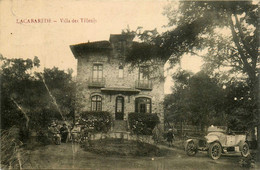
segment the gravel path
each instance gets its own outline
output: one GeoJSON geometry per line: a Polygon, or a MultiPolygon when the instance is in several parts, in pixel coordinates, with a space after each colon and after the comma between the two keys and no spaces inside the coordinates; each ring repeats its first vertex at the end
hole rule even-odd
{"type": "Polygon", "coordinates": [[[99,155],[84,151],[77,145],[73,145],[70,143],[65,144],[57,145],[50,145],[38,148],[37,150],[31,151],[29,161],[27,161],[23,168],[28,169],[106,169],[110,170],[119,169],[147,169],[151,170],[154,169],[158,170],[187,169],[237,169],[241,169],[238,164],[240,157],[239,155],[225,156],[225,155],[218,160],[214,161],[209,158],[206,153],[199,153],[194,157],[190,157],[186,155],[184,151],[179,149],[173,148],[169,148],[165,146],[159,146],[160,148],[167,149],[170,151],[166,156],[162,157],[111,157],[99,155]]]}

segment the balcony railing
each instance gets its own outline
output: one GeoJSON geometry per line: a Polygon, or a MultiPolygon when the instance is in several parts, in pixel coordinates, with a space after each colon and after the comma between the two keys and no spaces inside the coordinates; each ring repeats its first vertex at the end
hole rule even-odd
{"type": "Polygon", "coordinates": [[[152,81],[148,80],[136,80],[135,84],[135,88],[137,89],[152,90],[152,81]]]}
{"type": "Polygon", "coordinates": [[[104,87],[105,87],[105,78],[94,78],[90,77],[88,82],[88,86],[91,87],[101,87],[99,88],[104,87]]]}

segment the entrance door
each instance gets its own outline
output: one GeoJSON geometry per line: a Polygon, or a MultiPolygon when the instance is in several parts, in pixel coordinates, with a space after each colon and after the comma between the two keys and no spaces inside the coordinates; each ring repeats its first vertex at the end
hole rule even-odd
{"type": "Polygon", "coordinates": [[[117,120],[123,120],[124,118],[124,98],[120,96],[119,95],[116,99],[116,103],[115,118],[117,120]]]}

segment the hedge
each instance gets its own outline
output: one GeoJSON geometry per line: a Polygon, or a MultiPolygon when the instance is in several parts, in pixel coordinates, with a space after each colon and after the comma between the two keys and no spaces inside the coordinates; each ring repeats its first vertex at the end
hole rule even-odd
{"type": "Polygon", "coordinates": [[[91,129],[95,132],[107,132],[111,127],[111,114],[109,112],[101,111],[85,111],[80,113],[80,124],[82,124],[86,126],[87,128],[91,129]]]}
{"type": "Polygon", "coordinates": [[[130,113],[128,116],[129,124],[130,128],[134,134],[141,135],[152,135],[152,132],[154,128],[159,122],[159,116],[158,118],[157,114],[143,113],[139,113],[133,112],[135,113],[130,113]]]}

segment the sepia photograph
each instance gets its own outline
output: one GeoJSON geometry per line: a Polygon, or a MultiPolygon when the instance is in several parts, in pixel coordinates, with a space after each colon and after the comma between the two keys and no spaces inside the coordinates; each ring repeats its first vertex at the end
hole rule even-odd
{"type": "Polygon", "coordinates": [[[0,0],[0,7],[0,123],[0,169],[64,169],[113,170],[199,170],[260,169],[260,140],[259,135],[260,99],[259,19],[259,0],[234,1],[190,0],[35,0],[0,0]]]}

